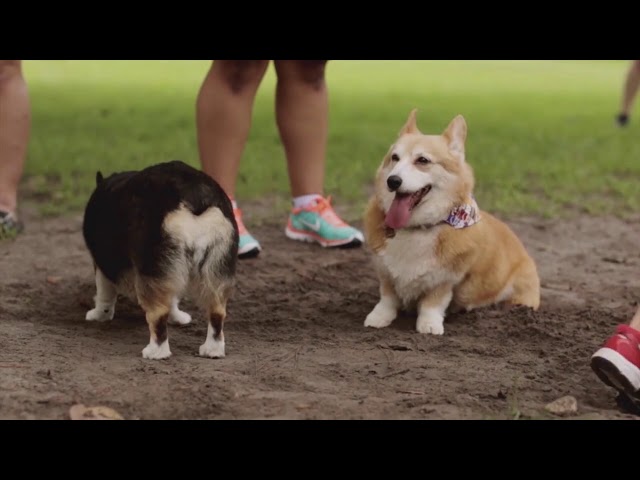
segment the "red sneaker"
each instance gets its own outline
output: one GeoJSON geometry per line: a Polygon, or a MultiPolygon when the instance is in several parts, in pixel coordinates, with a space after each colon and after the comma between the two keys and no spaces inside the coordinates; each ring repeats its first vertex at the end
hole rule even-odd
{"type": "Polygon", "coordinates": [[[591,367],[601,380],[606,384],[633,397],[640,398],[640,331],[634,329],[627,325],[621,325],[616,328],[616,333],[607,340],[603,346],[591,357],[591,367]]]}

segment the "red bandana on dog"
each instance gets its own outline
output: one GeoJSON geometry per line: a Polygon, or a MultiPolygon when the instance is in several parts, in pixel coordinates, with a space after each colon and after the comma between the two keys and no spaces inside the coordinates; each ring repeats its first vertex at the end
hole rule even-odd
{"type": "Polygon", "coordinates": [[[454,208],[444,222],[450,225],[455,229],[459,229],[471,226],[480,221],[481,217],[479,209],[474,197],[472,197],[471,202],[460,205],[454,208]]]}

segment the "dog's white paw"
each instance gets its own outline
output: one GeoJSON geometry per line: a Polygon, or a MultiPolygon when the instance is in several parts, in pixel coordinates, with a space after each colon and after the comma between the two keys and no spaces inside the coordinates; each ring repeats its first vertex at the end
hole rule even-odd
{"type": "Polygon", "coordinates": [[[433,310],[427,310],[420,313],[417,320],[416,329],[419,333],[425,334],[442,335],[444,334],[444,316],[440,312],[433,310]]]}
{"type": "Polygon", "coordinates": [[[173,325],[180,325],[182,326],[187,325],[192,322],[192,318],[190,314],[180,310],[175,310],[169,315],[168,322],[173,325]]]}
{"type": "Polygon", "coordinates": [[[171,353],[168,340],[165,340],[161,345],[157,345],[156,343],[152,341],[142,350],[142,354],[143,358],[156,360],[169,358],[171,355],[171,353]]]}
{"type": "Polygon", "coordinates": [[[225,357],[225,340],[216,340],[212,338],[208,338],[203,345],[200,346],[199,351],[199,355],[203,357],[214,358],[221,358],[225,357]]]}
{"type": "Polygon", "coordinates": [[[113,319],[115,311],[115,306],[106,306],[102,307],[97,307],[87,312],[85,318],[88,321],[98,321],[102,322],[105,321],[109,321],[113,319]]]}
{"type": "Polygon", "coordinates": [[[369,314],[366,318],[364,324],[365,327],[382,328],[389,326],[397,316],[396,310],[385,305],[380,301],[369,314]]]}

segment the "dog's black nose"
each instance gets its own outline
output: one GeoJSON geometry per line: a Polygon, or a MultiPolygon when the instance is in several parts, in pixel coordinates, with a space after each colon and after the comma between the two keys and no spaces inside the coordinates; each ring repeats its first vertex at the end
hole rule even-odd
{"type": "Polygon", "coordinates": [[[400,177],[396,175],[391,175],[393,176],[388,177],[387,182],[388,187],[391,191],[395,191],[400,187],[402,183],[402,179],[400,177]]]}

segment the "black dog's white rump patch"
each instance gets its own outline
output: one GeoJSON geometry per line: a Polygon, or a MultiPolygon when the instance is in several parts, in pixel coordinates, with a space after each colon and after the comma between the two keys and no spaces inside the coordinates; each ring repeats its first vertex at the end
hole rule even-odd
{"type": "MultiPolygon", "coordinates": [[[[183,295],[190,293],[215,324],[208,336],[216,332],[216,342],[224,341],[220,319],[226,317],[226,304],[235,280],[238,245],[238,230],[230,199],[216,182],[204,173],[180,161],[173,161],[152,166],[140,171],[119,172],[105,178],[100,171],[96,176],[96,188],[86,206],[83,227],[83,237],[96,266],[96,308],[87,314],[87,320],[107,320],[112,319],[117,291],[132,294],[145,311],[150,328],[151,340],[143,355],[147,358],[167,358],[170,354],[165,323],[186,324],[191,320],[187,313],[178,310],[178,302],[183,295]]],[[[224,356],[223,349],[218,348],[216,356],[224,356]]]]}

